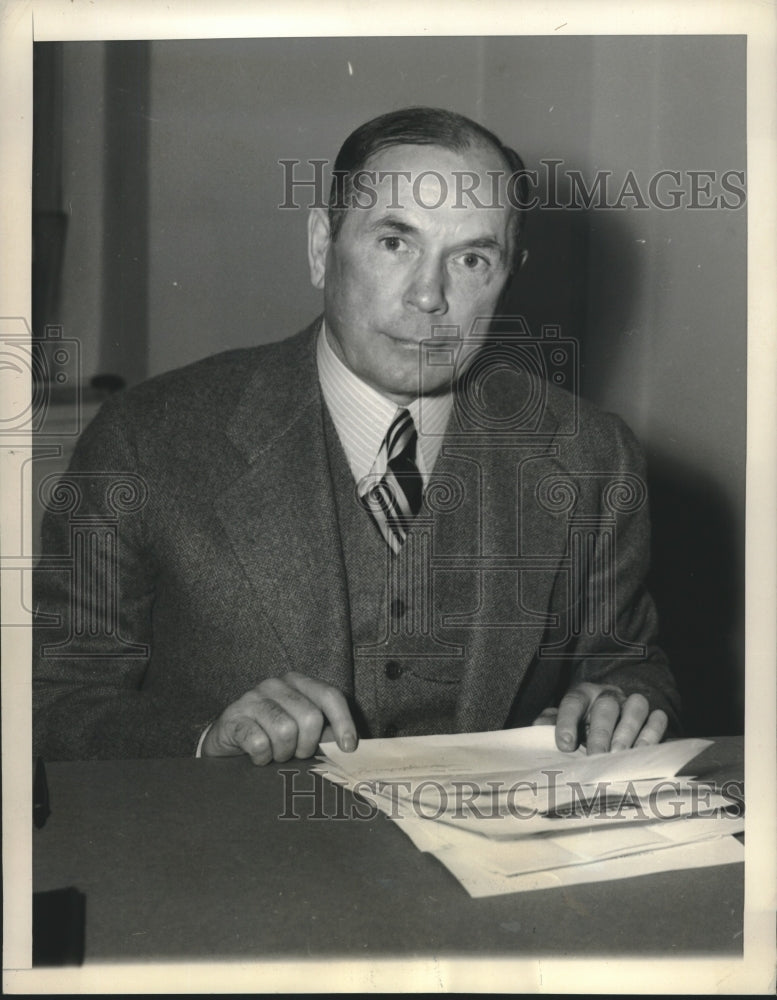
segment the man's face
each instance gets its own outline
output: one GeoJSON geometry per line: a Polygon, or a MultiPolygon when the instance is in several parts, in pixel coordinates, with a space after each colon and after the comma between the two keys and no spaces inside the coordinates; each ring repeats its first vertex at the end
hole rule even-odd
{"type": "MultiPolygon", "coordinates": [[[[336,240],[330,240],[326,212],[316,209],[311,217],[309,254],[313,284],[324,289],[326,323],[333,349],[347,366],[372,387],[402,405],[418,396],[422,385],[425,393],[448,386],[452,369],[427,367],[421,375],[421,342],[430,338],[434,326],[457,327],[462,338],[468,335],[475,319],[492,316],[509,274],[510,208],[504,195],[504,164],[496,150],[475,147],[459,153],[435,146],[401,145],[385,149],[367,162],[364,169],[376,172],[376,183],[366,182],[374,193],[375,205],[348,208],[336,240]],[[486,171],[502,172],[498,198],[492,194],[494,181],[486,171]],[[462,186],[474,189],[478,201],[460,193],[462,186]],[[380,171],[386,172],[383,182],[378,179],[380,171]]],[[[362,204],[370,203],[374,195],[360,195],[362,204]]]]}

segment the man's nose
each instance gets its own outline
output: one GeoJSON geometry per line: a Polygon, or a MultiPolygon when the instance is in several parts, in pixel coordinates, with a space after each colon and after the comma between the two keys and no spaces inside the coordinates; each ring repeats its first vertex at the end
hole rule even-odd
{"type": "Polygon", "coordinates": [[[444,266],[439,262],[429,260],[421,263],[413,275],[405,296],[406,304],[419,311],[441,315],[447,313],[448,305],[446,295],[446,276],[444,266]]]}

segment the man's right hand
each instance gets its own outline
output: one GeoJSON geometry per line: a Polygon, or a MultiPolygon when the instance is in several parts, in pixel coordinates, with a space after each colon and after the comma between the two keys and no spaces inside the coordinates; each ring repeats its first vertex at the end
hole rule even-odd
{"type": "Polygon", "coordinates": [[[247,753],[256,765],[288,761],[293,757],[306,758],[313,756],[326,730],[328,736],[329,728],[340,749],[346,752],[354,750],[357,744],[356,728],[345,698],[341,692],[319,680],[290,671],[283,678],[268,678],[228,707],[212,725],[204,739],[201,750],[202,757],[230,756],[247,753]]]}

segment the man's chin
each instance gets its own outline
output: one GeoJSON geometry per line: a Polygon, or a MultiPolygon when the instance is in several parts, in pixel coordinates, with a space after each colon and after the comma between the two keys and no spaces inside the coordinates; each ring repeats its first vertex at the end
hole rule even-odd
{"type": "Polygon", "coordinates": [[[405,404],[419,397],[435,397],[444,395],[451,390],[451,380],[424,380],[420,382],[417,376],[411,380],[397,380],[383,385],[379,391],[390,398],[399,401],[405,404]]]}
{"type": "Polygon", "coordinates": [[[416,395],[427,397],[436,397],[444,395],[451,391],[452,385],[451,380],[447,380],[441,383],[431,383],[422,385],[416,395]]]}
{"type": "Polygon", "coordinates": [[[408,348],[404,349],[392,343],[392,351],[381,356],[378,351],[372,360],[372,384],[382,394],[395,401],[401,401],[403,405],[421,396],[434,396],[444,394],[450,390],[452,372],[436,366],[423,365],[421,345],[408,343],[408,348]],[[381,364],[374,363],[380,359],[385,363],[381,364]]]}

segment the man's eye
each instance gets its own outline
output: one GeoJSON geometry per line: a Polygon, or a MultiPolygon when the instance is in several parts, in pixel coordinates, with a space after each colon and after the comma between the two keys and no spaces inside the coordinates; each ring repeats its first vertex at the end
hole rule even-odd
{"type": "Polygon", "coordinates": [[[388,250],[394,252],[402,249],[404,242],[399,236],[387,236],[380,239],[380,243],[388,250]]]}
{"type": "Polygon", "coordinates": [[[484,269],[488,267],[489,262],[486,258],[474,253],[466,253],[461,255],[459,259],[466,269],[473,270],[484,269]]]}

